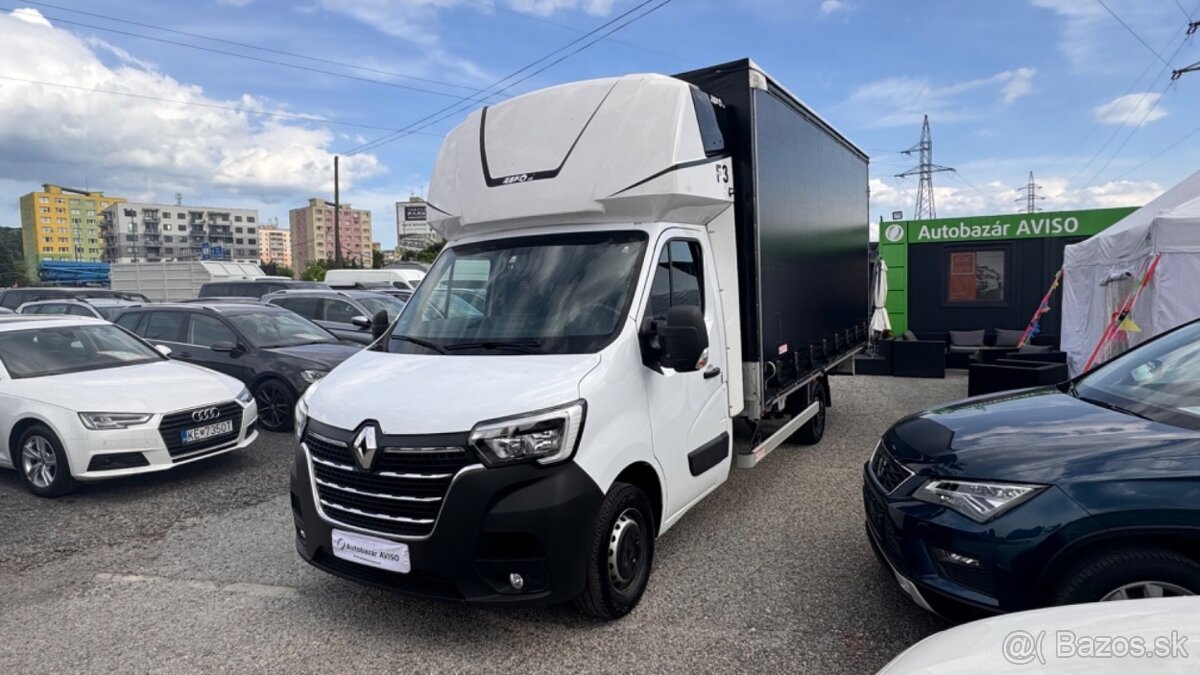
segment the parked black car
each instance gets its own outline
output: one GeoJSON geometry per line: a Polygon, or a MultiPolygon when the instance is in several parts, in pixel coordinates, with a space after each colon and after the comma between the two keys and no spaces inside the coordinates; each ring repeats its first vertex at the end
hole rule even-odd
{"type": "Polygon", "coordinates": [[[970,399],[901,419],[883,437],[864,469],[864,502],[870,543],[895,573],[902,588],[920,605],[950,617],[963,618],[1049,605],[1133,598],[1200,594],[1200,322],[1193,322],[1148,342],[1063,385],[970,399]]]}
{"type": "Polygon", "coordinates": [[[292,427],[295,402],[308,386],[321,378],[331,369],[358,351],[359,347],[339,342],[337,338],[319,326],[281,307],[249,303],[161,304],[126,310],[113,321],[153,344],[169,346],[172,358],[207,367],[230,375],[244,382],[256,397],[261,427],[271,431],[286,431],[292,427]]]}
{"type": "Polygon", "coordinates": [[[294,289],[331,289],[328,285],[321,282],[297,281],[282,279],[248,279],[242,280],[209,282],[202,284],[198,293],[198,298],[221,297],[235,297],[260,298],[267,294],[281,290],[294,289]]]}
{"type": "Polygon", "coordinates": [[[46,300],[58,300],[102,298],[127,300],[134,302],[151,302],[147,297],[139,293],[97,288],[32,287],[0,290],[0,307],[15,310],[25,303],[46,300]]]}
{"type": "Polygon", "coordinates": [[[316,323],[340,338],[366,345],[374,341],[371,326],[373,317],[381,311],[385,312],[389,325],[404,307],[404,303],[388,295],[372,291],[350,290],[289,290],[273,293],[263,297],[262,301],[288,309],[316,323]]]}

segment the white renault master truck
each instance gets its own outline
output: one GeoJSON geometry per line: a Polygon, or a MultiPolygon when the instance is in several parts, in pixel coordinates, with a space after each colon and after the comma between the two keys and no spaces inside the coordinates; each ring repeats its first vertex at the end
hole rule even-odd
{"type": "Polygon", "coordinates": [[[830,400],[827,375],[848,369],[867,336],[867,156],[746,59],[677,76],[639,75],[579,82],[533,92],[472,113],[445,139],[431,180],[429,205],[432,223],[448,244],[394,324],[377,323],[380,339],[309,388],[297,406],[297,449],[291,482],[296,547],[303,559],[328,572],[360,582],[434,598],[483,603],[552,603],[572,600],[598,618],[619,618],[638,604],[651,573],[656,539],[726,480],[732,465],[753,466],[786,439],[820,441],[830,400]],[[733,445],[734,419],[749,439],[733,445]]]}

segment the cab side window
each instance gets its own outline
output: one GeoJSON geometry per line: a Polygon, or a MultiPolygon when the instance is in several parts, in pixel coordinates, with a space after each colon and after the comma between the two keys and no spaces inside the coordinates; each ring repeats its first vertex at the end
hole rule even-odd
{"type": "Polygon", "coordinates": [[[117,325],[135,334],[139,334],[138,325],[143,317],[145,316],[145,313],[127,313],[118,318],[116,322],[117,325]]]}
{"type": "Polygon", "coordinates": [[[704,311],[704,297],[702,259],[702,250],[699,243],[691,240],[676,239],[668,242],[661,252],[651,284],[650,301],[647,310],[647,317],[657,321],[665,319],[668,311],[671,307],[683,305],[694,305],[704,311]]]}
{"type": "Polygon", "coordinates": [[[219,319],[214,317],[200,314],[196,314],[191,317],[188,342],[190,344],[206,347],[210,347],[219,342],[224,342],[234,344],[238,343],[235,333],[219,319]]]}

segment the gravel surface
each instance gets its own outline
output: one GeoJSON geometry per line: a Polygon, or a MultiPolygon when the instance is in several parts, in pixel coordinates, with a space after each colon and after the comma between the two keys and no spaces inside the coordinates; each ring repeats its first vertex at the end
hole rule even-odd
{"type": "Polygon", "coordinates": [[[249,450],[162,474],[89,485],[73,497],[44,501],[26,494],[12,471],[0,471],[0,653],[0,672],[369,672],[719,672],[872,673],[910,644],[947,625],[913,605],[872,555],[862,527],[861,466],[881,432],[901,415],[965,395],[965,377],[952,375],[944,381],[868,377],[836,378],[826,438],[818,447],[782,446],[753,471],[739,471],[660,540],[650,587],[636,612],[613,625],[588,621],[568,607],[533,610],[477,608],[416,600],[355,585],[305,566],[294,552],[287,484],[293,437],[267,433],[249,450]]]}

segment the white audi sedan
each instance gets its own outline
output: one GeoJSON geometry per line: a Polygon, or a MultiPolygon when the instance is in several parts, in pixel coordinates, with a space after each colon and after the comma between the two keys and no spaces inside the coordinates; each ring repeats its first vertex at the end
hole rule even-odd
{"type": "Polygon", "coordinates": [[[256,437],[257,408],[252,395],[240,381],[208,369],[176,361],[121,328],[101,320],[80,317],[0,316],[0,435],[0,466],[15,468],[26,487],[36,495],[53,498],[70,492],[79,482],[162,470],[248,446],[256,437]]]}

